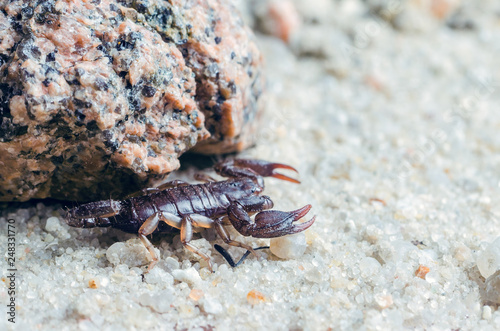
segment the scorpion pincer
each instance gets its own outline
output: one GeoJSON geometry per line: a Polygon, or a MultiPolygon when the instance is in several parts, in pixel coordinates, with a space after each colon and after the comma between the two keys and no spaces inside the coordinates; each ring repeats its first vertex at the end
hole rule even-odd
{"type": "Polygon", "coordinates": [[[298,180],[276,172],[278,168],[296,171],[292,166],[258,160],[242,159],[222,161],[215,166],[216,173],[229,179],[222,181],[216,181],[208,176],[199,174],[197,178],[206,183],[193,185],[177,180],[166,183],[156,188],[149,188],[142,191],[143,195],[121,200],[106,200],[88,203],[69,210],[65,218],[68,225],[81,228],[104,227],[113,227],[129,233],[136,233],[153,258],[147,270],[152,270],[159,258],[147,236],[154,233],[168,233],[180,230],[180,239],[185,248],[195,253],[205,260],[212,272],[211,259],[190,243],[194,233],[206,228],[215,228],[218,234],[226,244],[246,249],[258,258],[257,254],[253,248],[245,244],[231,239],[224,226],[231,225],[242,235],[260,238],[272,238],[301,232],[310,227],[315,221],[315,217],[305,223],[292,224],[306,215],[311,208],[311,204],[290,212],[270,210],[274,204],[268,196],[260,195],[264,188],[264,177],[272,177],[300,184],[298,180]],[[249,217],[257,212],[253,220],[249,217]]]}

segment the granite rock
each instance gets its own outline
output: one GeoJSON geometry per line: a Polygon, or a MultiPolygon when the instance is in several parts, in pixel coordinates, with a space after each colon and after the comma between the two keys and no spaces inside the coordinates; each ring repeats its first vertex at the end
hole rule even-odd
{"type": "Polygon", "coordinates": [[[179,167],[178,156],[192,148],[201,153],[219,153],[240,150],[252,143],[251,137],[263,82],[260,73],[261,57],[251,34],[232,5],[225,0],[62,1],[45,1],[10,1],[0,3],[0,163],[0,201],[25,200],[33,198],[52,198],[83,201],[123,195],[164,176],[179,167]]]}

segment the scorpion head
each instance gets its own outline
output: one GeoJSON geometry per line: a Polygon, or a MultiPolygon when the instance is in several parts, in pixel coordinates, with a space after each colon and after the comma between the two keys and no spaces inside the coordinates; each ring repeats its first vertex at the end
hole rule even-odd
{"type": "Polygon", "coordinates": [[[109,218],[118,214],[121,209],[121,204],[119,201],[111,200],[102,200],[104,201],[93,202],[81,205],[81,206],[73,208],[67,211],[65,216],[65,220],[67,224],[74,227],[86,228],[97,227],[95,226],[103,227],[111,225],[109,218]]]}
{"type": "Polygon", "coordinates": [[[226,197],[231,200],[239,200],[244,197],[248,196],[259,195],[263,190],[263,184],[262,186],[257,183],[251,178],[241,178],[237,180],[232,180],[228,181],[224,188],[224,193],[226,197]]]}

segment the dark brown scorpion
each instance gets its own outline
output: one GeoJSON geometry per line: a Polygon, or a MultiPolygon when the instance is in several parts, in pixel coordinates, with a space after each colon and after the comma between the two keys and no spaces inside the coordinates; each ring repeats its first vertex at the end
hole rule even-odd
{"type": "Polygon", "coordinates": [[[180,230],[180,239],[185,248],[199,255],[208,263],[208,268],[212,271],[211,259],[190,243],[194,232],[198,232],[204,228],[215,228],[218,234],[226,244],[246,249],[258,257],[254,249],[248,245],[232,240],[223,225],[232,225],[241,235],[262,238],[278,237],[303,231],[314,223],[315,217],[308,221],[297,225],[292,224],[310,212],[311,204],[290,212],[271,210],[273,203],[269,196],[259,195],[264,189],[264,177],[269,176],[299,184],[298,180],[274,171],[279,168],[297,171],[291,166],[258,160],[236,159],[220,162],[214,167],[216,173],[230,179],[218,182],[205,175],[196,176],[207,183],[193,185],[177,180],[166,183],[156,188],[149,188],[142,191],[145,195],[122,200],[106,200],[88,203],[69,210],[65,218],[68,225],[82,228],[103,227],[113,227],[129,233],[137,233],[153,258],[147,270],[154,268],[158,258],[147,236],[154,233],[168,233],[180,230]],[[250,217],[253,213],[258,213],[252,222],[250,217]]]}

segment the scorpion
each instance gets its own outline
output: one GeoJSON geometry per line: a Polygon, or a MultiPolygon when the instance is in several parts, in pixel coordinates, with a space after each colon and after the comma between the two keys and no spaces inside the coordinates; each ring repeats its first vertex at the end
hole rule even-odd
{"type": "MultiPolygon", "coordinates": [[[[305,223],[293,224],[310,212],[311,204],[290,212],[270,210],[275,205],[268,196],[260,195],[264,188],[264,177],[272,177],[296,183],[301,183],[296,179],[276,172],[276,169],[286,169],[298,172],[293,167],[283,164],[251,159],[233,159],[217,163],[214,168],[216,173],[229,179],[222,181],[217,181],[208,175],[198,174],[194,177],[204,183],[192,185],[180,180],[171,181],[154,188],[146,188],[141,191],[142,196],[130,196],[123,200],[115,200],[111,199],[87,203],[68,210],[64,218],[68,225],[81,228],[106,227],[113,227],[128,233],[138,234],[141,241],[150,253],[152,259],[147,269],[147,273],[156,265],[159,259],[147,236],[156,233],[172,233],[180,230],[180,239],[183,246],[203,259],[207,262],[209,270],[213,272],[212,264],[209,257],[191,244],[193,233],[208,228],[215,228],[216,232],[226,244],[246,249],[258,259],[258,255],[253,248],[245,244],[231,239],[224,226],[231,225],[242,235],[258,238],[272,238],[301,232],[309,228],[315,222],[315,216],[305,223]],[[249,217],[255,214],[254,221],[249,217]]],[[[219,245],[217,249],[231,263],[219,245]]]]}

